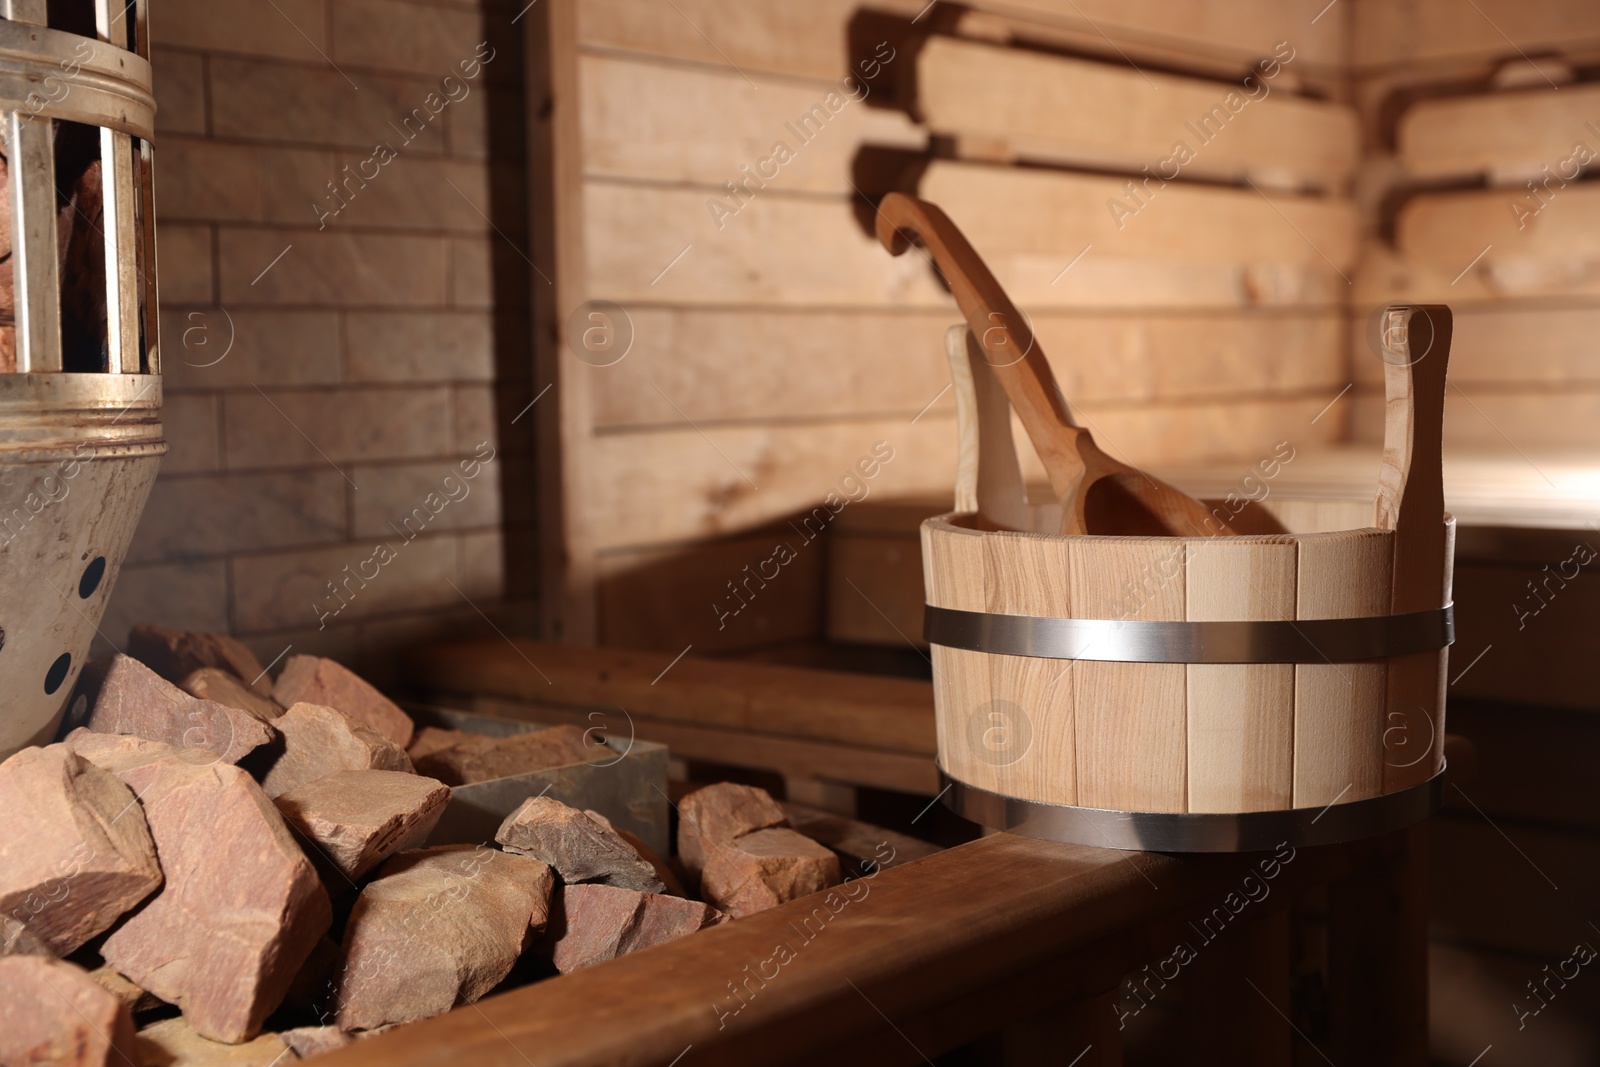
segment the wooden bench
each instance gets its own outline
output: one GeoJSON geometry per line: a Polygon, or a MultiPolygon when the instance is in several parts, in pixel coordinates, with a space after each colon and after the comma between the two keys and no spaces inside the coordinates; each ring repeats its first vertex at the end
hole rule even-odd
{"type": "Polygon", "coordinates": [[[992,1062],[1106,1067],[1123,1062],[1123,1038],[1135,1034],[1147,1007],[1180,1001],[1183,1062],[1277,1066],[1318,1060],[1305,1043],[1335,1064],[1426,1064],[1425,912],[1418,887],[1420,829],[1381,840],[1270,855],[1185,857],[1121,853],[997,834],[874,874],[833,899],[814,896],[585,971],[542,981],[345,1049],[328,1060],[330,1066],[452,1064],[560,1067],[848,1063],[911,1064],[981,1041],[992,1062]],[[1305,981],[1305,944],[1326,945],[1327,1016],[1310,1019],[1294,1006],[1290,983],[1305,981]]]}

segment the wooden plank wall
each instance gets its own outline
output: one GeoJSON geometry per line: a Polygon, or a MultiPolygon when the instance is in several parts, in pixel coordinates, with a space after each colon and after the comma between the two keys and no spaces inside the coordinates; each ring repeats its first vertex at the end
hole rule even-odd
{"type": "MultiPolygon", "coordinates": [[[[1357,0],[1353,8],[1352,88],[1362,127],[1362,253],[1350,323],[1355,439],[1377,441],[1382,435],[1382,373],[1367,335],[1373,309],[1392,300],[1450,303],[1456,320],[1445,425],[1447,447],[1460,454],[1479,449],[1515,456],[1593,451],[1600,438],[1600,255],[1594,237],[1600,216],[1600,186],[1586,179],[1600,164],[1600,7],[1561,0],[1357,0]]],[[[1565,765],[1594,751],[1596,737],[1592,568],[1574,578],[1596,537],[1591,529],[1566,532],[1488,531],[1473,535],[1458,553],[1455,599],[1467,609],[1452,660],[1450,731],[1474,741],[1477,775],[1452,790],[1447,808],[1431,827],[1433,1052],[1436,1063],[1593,1063],[1600,1054],[1600,981],[1551,979],[1579,944],[1600,947],[1585,901],[1595,899],[1600,832],[1591,793],[1574,794],[1567,782],[1593,776],[1565,765]]]]}
{"type": "Polygon", "coordinates": [[[1587,180],[1600,160],[1600,83],[1593,80],[1600,51],[1600,7],[1563,0],[1482,0],[1473,7],[1442,0],[1359,0],[1354,8],[1353,85],[1363,131],[1364,256],[1356,281],[1351,334],[1353,367],[1358,385],[1355,438],[1382,438],[1382,374],[1369,339],[1371,315],[1378,305],[1393,300],[1450,303],[1457,323],[1446,424],[1447,446],[1594,447],[1600,440],[1600,361],[1595,358],[1600,316],[1600,255],[1592,239],[1600,213],[1600,187],[1587,180]]]}
{"type": "Polygon", "coordinates": [[[963,6],[914,0],[820,0],[802,5],[766,0],[558,0],[530,10],[551,58],[536,131],[554,150],[551,186],[535,195],[556,221],[541,264],[542,378],[557,389],[536,411],[546,430],[545,503],[557,526],[546,546],[549,633],[563,638],[704,652],[820,636],[823,616],[806,516],[823,503],[946,491],[954,478],[954,427],[941,341],[955,308],[924,258],[890,258],[869,235],[873,199],[897,188],[939,201],[974,241],[1031,318],[1069,395],[1104,445],[1140,463],[1267,454],[1280,439],[1303,445],[1340,439],[1344,410],[1312,422],[1347,381],[1346,307],[1356,260],[1356,114],[1341,100],[1349,6],[1297,0],[1012,0],[963,6]]]}

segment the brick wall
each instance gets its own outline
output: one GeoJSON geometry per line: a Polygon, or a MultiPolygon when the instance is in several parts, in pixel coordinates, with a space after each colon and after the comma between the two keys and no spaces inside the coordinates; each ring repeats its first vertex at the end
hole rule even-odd
{"type": "Polygon", "coordinates": [[[530,418],[511,422],[532,398],[526,327],[527,244],[519,8],[489,0],[157,0],[150,15],[159,113],[156,153],[167,455],[102,631],[117,643],[137,620],[240,634],[268,661],[287,646],[339,656],[383,677],[396,649],[415,639],[484,624],[479,607],[509,629],[531,614],[531,578],[516,561],[531,557],[530,418]]]}

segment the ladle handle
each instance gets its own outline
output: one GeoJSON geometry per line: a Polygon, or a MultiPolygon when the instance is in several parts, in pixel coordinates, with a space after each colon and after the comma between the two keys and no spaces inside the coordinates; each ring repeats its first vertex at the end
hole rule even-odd
{"type": "Polygon", "coordinates": [[[1029,325],[965,237],[943,211],[936,206],[906,194],[889,193],[878,206],[877,237],[891,254],[900,255],[910,247],[912,235],[925,248],[950,286],[956,302],[1035,447],[1059,501],[1072,500],[1086,471],[1075,442],[1079,432],[1029,325]]]}

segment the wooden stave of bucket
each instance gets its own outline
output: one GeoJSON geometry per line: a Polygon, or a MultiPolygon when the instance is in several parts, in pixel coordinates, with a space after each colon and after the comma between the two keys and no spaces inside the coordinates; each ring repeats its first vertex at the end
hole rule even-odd
{"type": "MultiPolygon", "coordinates": [[[[1417,709],[1388,706],[1386,661],[1220,664],[1128,663],[996,655],[935,644],[932,653],[941,770],[953,783],[1027,803],[1140,813],[1231,814],[1325,809],[1417,789],[1435,781],[1441,768],[1446,649],[1411,655],[1412,663],[1427,656],[1439,681],[1432,704],[1417,709]]],[[[937,608],[1044,617],[1184,621],[1362,618],[1389,614],[1394,532],[1371,528],[1372,501],[1270,497],[1259,503],[1261,528],[1285,528],[1293,533],[1217,538],[1080,537],[977,529],[977,517],[958,513],[927,520],[922,531],[927,601],[937,608]]],[[[1033,530],[1054,530],[1052,506],[1032,509],[1033,530]]],[[[1449,601],[1448,552],[1442,605],[1449,601]]]]}

